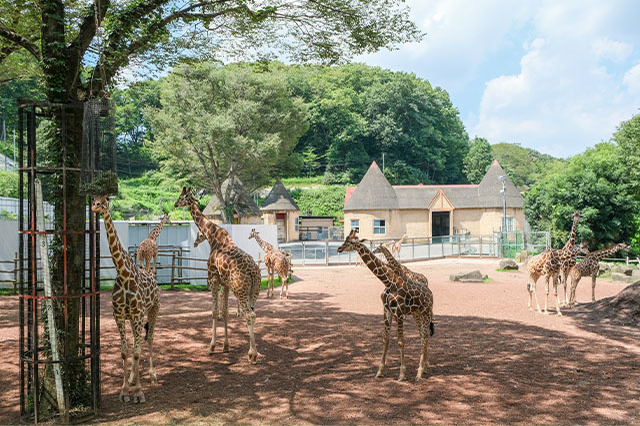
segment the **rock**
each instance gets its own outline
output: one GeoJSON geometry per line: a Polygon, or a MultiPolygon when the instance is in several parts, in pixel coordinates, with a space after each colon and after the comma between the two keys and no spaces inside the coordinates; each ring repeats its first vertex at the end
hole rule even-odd
{"type": "Polygon", "coordinates": [[[489,276],[484,275],[478,270],[473,270],[475,271],[456,273],[458,274],[450,274],[450,281],[469,282],[483,282],[489,276]]]}
{"type": "Polygon", "coordinates": [[[634,268],[630,266],[624,265],[614,265],[611,269],[612,274],[615,273],[620,273],[629,276],[631,276],[634,268]]]}
{"type": "Polygon", "coordinates": [[[613,281],[628,283],[631,283],[635,280],[632,277],[623,273],[616,272],[612,272],[611,277],[613,281]]]}
{"type": "Polygon", "coordinates": [[[632,277],[632,282],[640,281],[640,269],[633,269],[632,272],[631,279],[632,277]]]}
{"type": "Polygon", "coordinates": [[[517,262],[512,259],[501,259],[499,263],[499,269],[508,270],[518,270],[519,268],[517,262]]]}

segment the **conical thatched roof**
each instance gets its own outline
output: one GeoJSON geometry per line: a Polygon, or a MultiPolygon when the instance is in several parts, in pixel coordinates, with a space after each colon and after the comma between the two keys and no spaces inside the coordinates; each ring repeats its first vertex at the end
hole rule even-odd
{"type": "MultiPolygon", "coordinates": [[[[239,199],[236,205],[236,212],[240,215],[261,215],[261,212],[257,205],[250,195],[245,192],[243,188],[242,183],[238,178],[234,178],[234,186],[231,190],[231,195],[232,199],[238,192],[240,195],[239,199]]],[[[221,214],[221,208],[222,204],[215,193],[210,201],[203,211],[204,216],[213,216],[221,214]]],[[[229,179],[226,179],[221,186],[222,192],[226,194],[229,187],[229,179]]]]}
{"type": "Polygon", "coordinates": [[[399,205],[396,193],[391,185],[385,177],[375,161],[374,161],[350,198],[345,204],[344,211],[355,210],[363,210],[398,209],[399,205]]]}
{"type": "Polygon", "coordinates": [[[496,159],[492,164],[480,183],[478,190],[478,195],[481,200],[483,205],[488,206],[501,206],[503,202],[502,189],[502,182],[499,176],[505,176],[506,194],[506,202],[508,207],[517,207],[522,208],[523,204],[523,200],[518,189],[514,185],[496,159]]]}
{"type": "Polygon", "coordinates": [[[279,178],[277,178],[276,182],[264,202],[261,208],[262,211],[299,211],[299,208],[295,201],[291,196],[279,178]]]}

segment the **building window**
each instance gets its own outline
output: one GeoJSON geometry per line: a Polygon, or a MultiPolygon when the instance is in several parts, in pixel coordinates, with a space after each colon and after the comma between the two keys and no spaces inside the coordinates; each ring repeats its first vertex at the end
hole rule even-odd
{"type": "Polygon", "coordinates": [[[300,219],[298,218],[296,218],[295,225],[295,232],[299,232],[299,227],[300,219]]]}
{"type": "Polygon", "coordinates": [[[378,235],[382,234],[386,234],[386,225],[385,220],[374,220],[373,229],[373,234],[378,234],[378,235]]]}
{"type": "Polygon", "coordinates": [[[350,224],[351,222],[351,226],[350,230],[353,231],[355,228],[356,232],[359,232],[359,219],[351,219],[350,224]]]}
{"type": "Polygon", "coordinates": [[[506,232],[510,232],[514,231],[514,218],[510,217],[507,217],[505,221],[505,230],[506,232]]]}
{"type": "Polygon", "coordinates": [[[261,218],[261,224],[264,225],[264,218],[261,218]]]}

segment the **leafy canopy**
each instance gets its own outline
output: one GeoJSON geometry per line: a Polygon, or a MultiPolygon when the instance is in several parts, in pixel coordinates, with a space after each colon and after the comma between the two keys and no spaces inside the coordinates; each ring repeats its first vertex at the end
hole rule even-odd
{"type": "Polygon", "coordinates": [[[491,165],[493,158],[491,146],[487,140],[483,138],[476,137],[470,144],[470,148],[464,159],[464,172],[469,182],[473,184],[479,184],[482,179],[491,165]]]}

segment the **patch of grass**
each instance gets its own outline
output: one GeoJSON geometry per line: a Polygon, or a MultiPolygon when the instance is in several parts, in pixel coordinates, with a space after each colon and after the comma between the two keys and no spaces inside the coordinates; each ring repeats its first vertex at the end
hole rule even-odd
{"type": "Polygon", "coordinates": [[[496,271],[503,272],[517,272],[518,270],[509,269],[501,268],[497,268],[496,271]]]}
{"type": "Polygon", "coordinates": [[[12,288],[0,288],[0,296],[5,296],[14,295],[14,292],[12,288]]]}
{"type": "Polygon", "coordinates": [[[493,279],[489,277],[487,277],[483,279],[484,284],[485,283],[488,283],[492,281],[493,281],[493,279]]]}
{"type": "MultiPolygon", "coordinates": [[[[179,284],[175,284],[172,289],[170,284],[160,284],[159,288],[166,291],[187,291],[191,292],[196,291],[208,291],[207,285],[201,284],[194,284],[183,283],[179,284]]],[[[99,288],[104,292],[113,290],[113,285],[103,285],[99,288]]],[[[7,294],[12,294],[13,289],[0,289],[0,295],[7,294]],[[5,294],[4,290],[8,291],[5,294]]],[[[274,280],[274,286],[278,287],[282,285],[280,278],[276,276],[274,280]]],[[[263,278],[261,285],[261,289],[267,289],[267,279],[263,278]]],[[[289,284],[295,281],[293,277],[289,279],[289,284]]]]}

